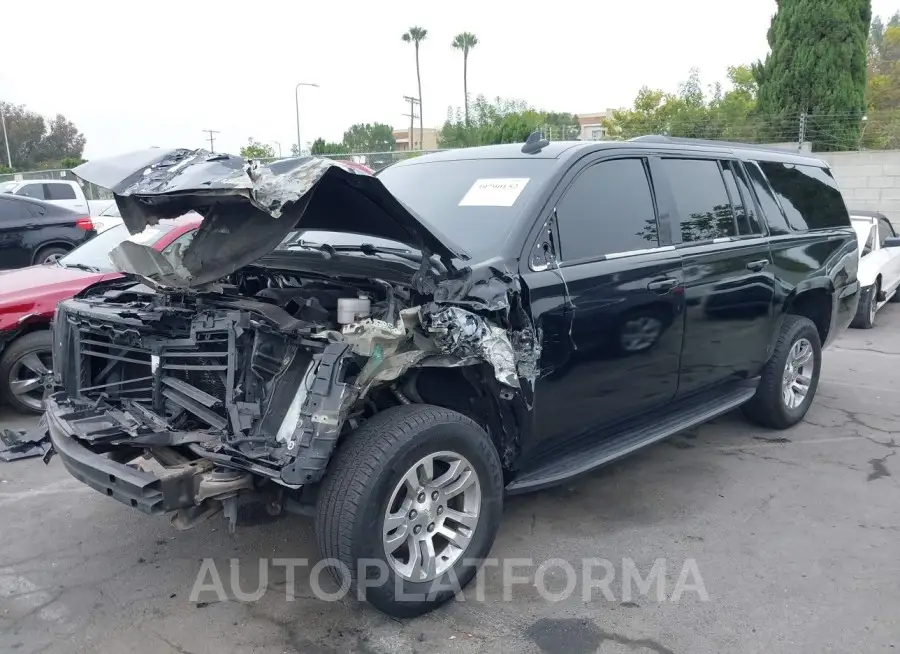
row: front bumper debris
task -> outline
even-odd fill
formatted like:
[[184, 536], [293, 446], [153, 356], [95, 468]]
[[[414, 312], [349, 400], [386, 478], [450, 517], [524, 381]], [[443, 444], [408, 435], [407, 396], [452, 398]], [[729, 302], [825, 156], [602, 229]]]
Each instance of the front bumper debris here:
[[[212, 467], [211, 463], [202, 461], [195, 464], [167, 468], [165, 476], [158, 476], [131, 463], [120, 463], [102, 453], [91, 450], [75, 438], [76, 429], [70, 424], [70, 420], [91, 418], [88, 411], [68, 412], [59, 405], [59, 393], [46, 399], [46, 411], [47, 427], [53, 448], [71, 475], [88, 486], [125, 504], [151, 515], [165, 513], [195, 506], [202, 473]], [[128, 448], [136, 459], [141, 450]], [[103, 413], [98, 410], [96, 418], [100, 419]]]
[[0, 460], [8, 462], [21, 459], [46, 456], [51, 449], [46, 427], [43, 420], [35, 429], [14, 431], [9, 429], [0, 429]]

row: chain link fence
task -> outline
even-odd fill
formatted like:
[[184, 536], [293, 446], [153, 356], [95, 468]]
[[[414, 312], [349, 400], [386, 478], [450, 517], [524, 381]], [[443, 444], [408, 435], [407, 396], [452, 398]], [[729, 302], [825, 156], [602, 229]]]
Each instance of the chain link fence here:
[[[728, 141], [772, 146], [795, 151], [822, 152], [900, 149], [900, 110], [885, 110], [865, 114], [834, 114], [812, 113], [780, 117], [728, 116], [726, 111], [701, 111], [697, 114], [638, 117], [627, 111], [628, 119], [608, 122], [603, 140], [624, 140], [652, 134], [678, 137]], [[403, 160], [444, 150], [349, 153], [316, 155], [335, 160], [363, 164], [376, 171]], [[110, 191], [78, 179], [70, 170], [43, 170], [0, 175], [0, 181], [35, 179], [67, 179], [79, 181], [89, 200], [111, 199]], [[545, 136], [553, 140], [578, 138], [577, 131], [569, 127], [563, 128], [544, 126]]]

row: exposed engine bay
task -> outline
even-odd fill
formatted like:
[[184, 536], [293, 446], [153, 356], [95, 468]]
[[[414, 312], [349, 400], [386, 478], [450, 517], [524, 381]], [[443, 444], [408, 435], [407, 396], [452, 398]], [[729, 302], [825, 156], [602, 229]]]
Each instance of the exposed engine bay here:
[[[339, 439], [385, 407], [431, 399], [439, 402], [451, 391], [439, 381], [427, 392], [428, 370], [458, 368], [468, 385], [460, 410], [483, 416], [484, 427], [496, 441], [502, 460], [513, 460], [524, 413], [529, 410], [540, 356], [539, 339], [525, 309], [517, 276], [498, 269], [460, 267], [451, 261], [457, 249], [427, 230], [372, 179], [350, 174], [314, 159], [273, 178], [272, 170], [236, 169], [234, 159], [176, 151], [137, 175], [144, 196], [132, 196], [100, 173], [93, 177], [117, 191], [117, 202], [130, 231], [189, 208], [204, 215], [204, 223], [183, 256], [170, 261], [148, 248], [126, 243], [110, 255], [130, 277], [100, 283], [58, 306], [54, 322], [54, 369], [57, 391], [46, 400], [51, 428], [78, 443], [73, 452], [61, 453], [72, 474], [107, 494], [149, 512], [179, 510], [175, 525], [185, 528], [222, 505], [234, 524], [237, 496], [266, 485], [296, 490], [320, 481]], [[368, 263], [316, 263], [308, 250], [306, 264], [296, 265], [296, 256], [283, 252], [266, 264], [234, 263], [221, 252], [223, 246], [237, 252], [242, 240], [231, 232], [249, 233], [256, 224], [266, 235], [257, 252], [268, 251], [308, 214], [323, 215], [371, 205], [372, 221], [344, 218], [347, 228], [412, 244], [420, 254], [387, 252], [408, 274], [374, 256]], [[121, 480], [121, 471], [107, 476], [96, 459], [82, 464], [82, 447], [124, 463], [139, 455], [155, 465], [154, 477]], [[219, 190], [185, 193], [172, 184], [190, 164], [222, 174]], [[272, 198], [274, 187], [291, 200], [260, 210], [261, 188]], [[163, 176], [164, 191], [145, 190], [153, 175]], [[385, 279], [359, 272], [382, 269]], [[430, 245], [442, 253], [442, 263], [432, 256]]]

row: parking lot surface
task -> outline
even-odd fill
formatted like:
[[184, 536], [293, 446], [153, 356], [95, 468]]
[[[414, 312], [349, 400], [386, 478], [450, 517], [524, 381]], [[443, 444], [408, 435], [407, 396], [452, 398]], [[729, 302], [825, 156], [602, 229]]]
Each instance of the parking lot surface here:
[[[500, 563], [483, 574], [483, 602], [473, 592], [422, 619], [392, 620], [351, 598], [328, 602], [316, 598], [308, 576], [297, 570], [293, 601], [287, 600], [286, 568], [268, 565], [275, 558], [316, 558], [311, 519], [291, 515], [270, 524], [240, 527], [233, 536], [219, 516], [187, 532], [176, 532], [165, 518], [144, 516], [78, 484], [55, 459], [46, 467], [38, 458], [0, 465], [0, 652], [259, 653], [565, 652], [573, 654], [708, 652], [900, 652], [900, 453], [900, 305], [887, 305], [873, 330], [851, 330], [826, 353], [818, 395], [804, 423], [784, 433], [754, 428], [735, 413], [678, 436], [565, 486], [507, 500], [505, 518], [492, 554]], [[607, 593], [596, 590], [584, 601], [586, 558], [608, 561], [614, 574]], [[190, 601], [203, 559], [213, 559], [228, 594], [224, 599], [208, 589]], [[632, 568], [646, 581], [656, 564], [664, 567], [664, 593], [625, 583]], [[675, 598], [679, 576], [690, 567], [708, 596], [688, 586]], [[504, 585], [503, 566], [516, 558], [521, 583]], [[0, 418], [2, 428], [24, 427], [34, 420], [5, 413]], [[574, 592], [564, 593], [569, 576], [553, 559], [565, 559], [576, 573]], [[234, 595], [254, 591], [265, 573], [261, 598], [242, 602]], [[548, 591], [564, 599], [548, 602]]]

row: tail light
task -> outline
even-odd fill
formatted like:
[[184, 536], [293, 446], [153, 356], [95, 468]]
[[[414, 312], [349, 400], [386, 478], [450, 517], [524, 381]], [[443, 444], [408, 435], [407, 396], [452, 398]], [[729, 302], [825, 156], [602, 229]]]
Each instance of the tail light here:
[[76, 220], [75, 225], [79, 228], [88, 231], [94, 229], [94, 225], [90, 217], [84, 217]]

